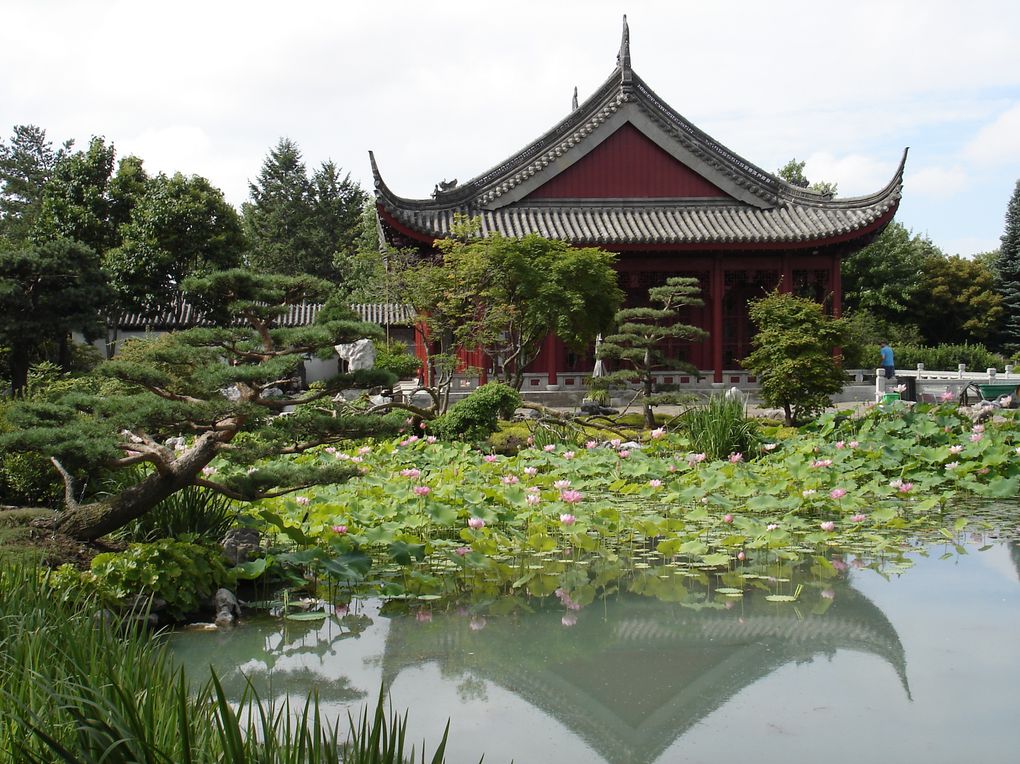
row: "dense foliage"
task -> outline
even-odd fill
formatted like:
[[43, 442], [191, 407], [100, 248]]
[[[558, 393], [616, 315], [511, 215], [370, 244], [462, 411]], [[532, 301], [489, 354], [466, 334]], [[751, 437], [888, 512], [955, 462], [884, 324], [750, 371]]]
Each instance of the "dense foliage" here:
[[516, 390], [502, 383], [490, 382], [471, 392], [467, 397], [453, 405], [448, 411], [431, 422], [428, 427], [430, 432], [447, 439], [462, 439], [470, 442], [483, 440], [498, 429], [500, 419], [508, 419], [512, 417], [516, 408], [521, 405], [521, 396]]
[[828, 317], [818, 303], [786, 293], [774, 292], [749, 304], [749, 314], [758, 331], [752, 342], [753, 352], [741, 363], [759, 378], [761, 398], [766, 404], [783, 409], [787, 425], [803, 423], [831, 405], [831, 396], [843, 389], [846, 378], [835, 352], [847, 338], [845, 328], [841, 320]]
[[994, 263], [997, 286], [997, 290], [1002, 299], [1005, 320], [1002, 332], [1002, 341], [1009, 352], [1016, 353], [1020, 352], [1020, 181], [1018, 181], [1008, 205], [1005, 220], [1005, 228], [1001, 240], [1000, 252]]

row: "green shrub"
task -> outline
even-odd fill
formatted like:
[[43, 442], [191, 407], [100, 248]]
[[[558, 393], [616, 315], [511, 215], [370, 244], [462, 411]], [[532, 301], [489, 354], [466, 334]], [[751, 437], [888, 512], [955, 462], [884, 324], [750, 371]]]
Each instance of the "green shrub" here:
[[448, 412], [429, 423], [429, 431], [445, 439], [463, 439], [471, 441], [483, 440], [498, 429], [499, 418], [509, 419], [520, 404], [522, 399], [518, 391], [502, 383], [491, 382], [474, 390], [464, 399], [453, 405]]
[[[988, 350], [984, 345], [977, 343], [964, 343], [962, 344], [944, 344], [931, 347], [912, 345], [894, 346], [894, 354], [897, 367], [903, 369], [916, 368], [917, 363], [923, 363], [927, 370], [956, 370], [959, 363], [966, 364], [968, 371], [982, 371], [992, 367], [1002, 371], [1008, 361], [1003, 355]], [[878, 358], [878, 349], [876, 345], [873, 355], [874, 360]]]
[[421, 366], [421, 361], [415, 356], [408, 352], [407, 346], [400, 342], [386, 342], [378, 345], [376, 349], [375, 367], [389, 371], [396, 375], [398, 379], [407, 379], [416, 377]]
[[104, 595], [119, 600], [136, 595], [159, 598], [166, 601], [168, 614], [175, 619], [181, 619], [207, 605], [212, 595], [219, 587], [232, 584], [232, 574], [227, 570], [221, 549], [169, 538], [151, 543], [131, 544], [125, 552], [99, 554], [91, 562], [91, 575], [98, 590]]
[[178, 538], [190, 534], [212, 543], [218, 543], [235, 522], [238, 512], [234, 502], [221, 494], [199, 486], [189, 486], [168, 497], [124, 529], [122, 536], [132, 541], [149, 542], [166, 538]]
[[741, 453], [747, 457], [756, 452], [759, 440], [759, 430], [757, 421], [746, 416], [742, 402], [717, 395], [708, 398], [704, 405], [691, 408], [679, 416], [679, 429], [686, 435], [693, 451], [706, 454], [709, 459], [723, 459], [734, 453]]

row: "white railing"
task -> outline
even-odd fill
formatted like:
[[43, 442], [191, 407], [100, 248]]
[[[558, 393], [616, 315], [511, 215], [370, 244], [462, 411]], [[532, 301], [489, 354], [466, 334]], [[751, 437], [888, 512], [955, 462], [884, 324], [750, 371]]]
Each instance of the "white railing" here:
[[951, 393], [956, 397], [960, 396], [967, 387], [979, 384], [1013, 384], [1020, 385], [1020, 378], [1012, 364], [1007, 364], [1001, 376], [996, 368], [988, 368], [983, 371], [968, 371], [965, 364], [959, 364], [956, 370], [927, 370], [923, 364], [918, 364], [915, 370], [897, 369], [892, 380], [886, 379], [884, 370], [880, 368], [875, 370], [875, 398], [878, 402], [886, 393], [900, 390], [893, 390], [902, 384], [897, 380], [911, 378], [916, 380], [916, 391], [919, 399], [924, 395], [932, 395]]

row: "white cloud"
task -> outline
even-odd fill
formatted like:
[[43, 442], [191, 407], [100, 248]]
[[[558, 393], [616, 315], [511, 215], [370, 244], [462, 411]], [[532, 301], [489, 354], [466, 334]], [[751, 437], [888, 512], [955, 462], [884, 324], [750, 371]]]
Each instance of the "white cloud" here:
[[870, 194], [881, 190], [892, 178], [897, 165], [887, 157], [882, 159], [860, 154], [854, 154], [838, 157], [826, 152], [819, 152], [809, 155], [805, 160], [805, 176], [813, 182], [826, 182], [838, 184], [838, 196], [845, 197]]
[[960, 164], [949, 168], [933, 166], [911, 170], [908, 163], [904, 184], [906, 189], [905, 193], [916, 194], [944, 199], [954, 196], [967, 188], [971, 182], [967, 172]]
[[983, 163], [995, 163], [1005, 161], [1014, 161], [1020, 159], [1020, 103], [1001, 114], [992, 122], [981, 129], [965, 148], [965, 155], [972, 160]]

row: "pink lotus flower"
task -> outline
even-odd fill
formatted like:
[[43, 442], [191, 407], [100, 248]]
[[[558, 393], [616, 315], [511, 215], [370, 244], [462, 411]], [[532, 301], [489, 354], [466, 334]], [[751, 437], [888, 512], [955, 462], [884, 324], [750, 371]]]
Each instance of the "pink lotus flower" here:
[[662, 481], [658, 479], [652, 479], [647, 482], [650, 487], [657, 488], [662, 486]]
[[823, 521], [820, 525], [820, 529], [826, 532], [831, 532], [835, 530], [835, 522], [831, 521]]
[[972, 426], [972, 431], [978, 433], [983, 433], [985, 430], [985, 426], [979, 423]]
[[857, 523], [864, 522], [868, 517], [864, 514], [858, 513], [853, 515], [849, 518], [850, 522]]
[[949, 447], [949, 452], [954, 455], [958, 454], [962, 452], [964, 447], [963, 445], [956, 444]]
[[472, 548], [468, 546], [462, 546], [455, 549], [454, 553], [462, 557], [467, 555], [472, 552]]
[[898, 488], [899, 492], [906, 493], [912, 490], [913, 484], [909, 482], [903, 482]]
[[732, 524], [734, 521], [734, 517], [732, 514], [728, 513], [722, 517], [724, 523], [728, 524]]
[[609, 441], [612, 448], [616, 449], [619, 448], [622, 443], [622, 440], [618, 438], [615, 438]]
[[485, 527], [486, 523], [482, 518], [476, 517], [471, 517], [468, 521], [468, 526], [473, 529], [479, 530]]
[[371, 446], [363, 446], [358, 449], [358, 454], [363, 456], [366, 455], [372, 451]]
[[295, 502], [300, 506], [307, 506], [310, 502], [310, 498], [306, 496], [295, 496]]
[[652, 439], [659, 439], [663, 437], [666, 433], [665, 427], [660, 427], [651, 431], [650, 435]]
[[769, 531], [773, 531], [778, 529], [779, 525], [775, 523], [771, 523], [766, 526], [766, 530]]
[[704, 453], [691, 453], [687, 458], [688, 463], [693, 466], [700, 463], [705, 461], [708, 456]]
[[529, 446], [533, 446], [535, 442], [534, 437], [532, 436], [528, 436], [527, 441], [526, 441]]
[[778, 443], [762, 443], [762, 449], [768, 452], [772, 451], [778, 447]]
[[588, 440], [585, 444], [585, 448], [589, 450], [596, 448], [598, 444], [597, 441], [593, 440]]
[[670, 463], [667, 466], [667, 471], [671, 473], [675, 473], [677, 470], [676, 464]]
[[353, 456], [355, 457], [351, 457], [350, 461], [354, 463], [361, 463], [364, 461], [363, 457], [359, 456]]
[[427, 427], [427, 423], [426, 421], [422, 421], [421, 423], [420, 421], [419, 427], [420, 429], [425, 430]]
[[738, 463], [743, 461], [743, 454], [739, 452], [735, 452], [730, 454], [728, 458], [731, 463]]
[[413, 478], [419, 477], [421, 473], [419, 469], [415, 468], [407, 468], [400, 471], [400, 475], [404, 477]]
[[351, 458], [349, 454], [342, 452], [338, 452], [335, 454], [335, 458], [341, 460], [350, 460]]
[[579, 503], [583, 497], [580, 491], [573, 490], [563, 490], [560, 495], [560, 499], [565, 502], [571, 504]]
[[830, 497], [837, 500], [843, 498], [847, 493], [846, 489], [841, 488], [834, 488], [829, 493]]
[[576, 517], [572, 514], [566, 513], [560, 515], [560, 523], [566, 526], [573, 526], [576, 522]]
[[949, 390], [947, 390], [939, 395], [939, 400], [944, 403], [950, 402], [956, 398], [956, 394]]
[[426, 486], [416, 486], [412, 489], [415, 495], [423, 497], [429, 494], [431, 491], [430, 487]]
[[420, 439], [418, 435], [410, 435], [404, 442], [405, 445], [410, 445], [416, 442]]
[[820, 459], [813, 462], [811, 466], [815, 468], [826, 468], [832, 465], [832, 459]]
[[501, 478], [501, 482], [506, 485], [513, 485], [519, 483], [519, 478], [514, 475], [506, 475]]
[[570, 487], [571, 481], [566, 479], [562, 479], [554, 482], [554, 487], [560, 490], [565, 489]]
[[426, 439], [427, 444], [433, 444], [437, 442], [437, 437], [432, 435], [428, 435]]
[[806, 489], [802, 491], [802, 496], [805, 498], [815, 495], [817, 493], [816, 489]]
[[551, 452], [555, 451], [555, 445], [553, 444], [549, 444], [543, 447], [543, 451], [547, 452]]
[[205, 476], [211, 476], [217, 473], [217, 468], [210, 466], [206, 466], [202, 468], [202, 474]]
[[536, 494], [528, 494], [526, 497], [526, 501], [528, 505], [532, 505], [533, 506], [539, 504], [541, 500], [540, 496]]
[[895, 478], [889, 482], [889, 486], [893, 488], [899, 488], [904, 482], [899, 478]]
[[944, 467], [947, 470], [954, 470], [959, 467], [959, 462], [955, 461], [946, 464]]
[[629, 457], [630, 455], [630, 451], [625, 449], [618, 451], [618, 455], [619, 457], [624, 459]]
[[493, 463], [497, 461], [498, 457], [492, 454], [488, 454], [483, 457], [484, 462], [489, 463]]
[[739, 551], [736, 556], [737, 560], [742, 561], [746, 560], [746, 555], [744, 551]]
[[567, 460], [572, 460], [575, 456], [575, 452], [573, 451], [567, 451], [563, 453], [563, 458]]
[[855, 440], [851, 440], [848, 444], [849, 448], [854, 449], [858, 448], [860, 444], [859, 443], [859, 442]]
[[339, 535], [346, 535], [348, 532], [348, 526], [341, 524], [336, 524], [331, 527], [333, 532]]
[[835, 447], [837, 450], [841, 450], [845, 448], [845, 442], [841, 440], [835, 443]]
[[969, 436], [969, 440], [973, 443], [980, 442], [983, 438], [983, 433], [979, 432], [974, 432]]
[[530, 466], [523, 469], [524, 474], [528, 476], [535, 476], [538, 472], [537, 467]]
[[526, 488], [526, 490], [529, 494], [539, 494], [541, 489], [537, 486], [530, 486]]
[[336, 447], [331, 446], [324, 449], [325, 453], [332, 455], [336, 453], [337, 450]]

